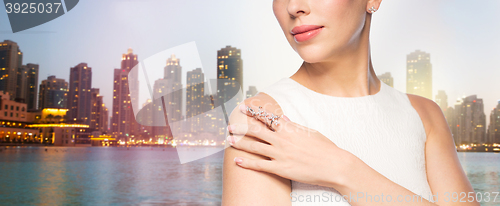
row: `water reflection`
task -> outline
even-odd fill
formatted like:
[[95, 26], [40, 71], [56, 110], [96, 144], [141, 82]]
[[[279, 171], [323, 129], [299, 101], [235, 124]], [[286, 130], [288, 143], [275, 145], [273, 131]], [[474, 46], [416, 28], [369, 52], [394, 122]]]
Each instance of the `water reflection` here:
[[[169, 148], [108, 148], [102, 147], [80, 148], [48, 147], [46, 152], [44, 147], [11, 147], [0, 151], [0, 202], [4, 204], [55, 205], [81, 204], [92, 205], [120, 204], [145, 205], [159, 204], [166, 205], [220, 205], [220, 200], [222, 193], [222, 163], [223, 151], [202, 159], [180, 165], [176, 149]], [[459, 159], [476, 192], [500, 192], [500, 153], [459, 153]], [[496, 202], [483, 202], [482, 205], [499, 205], [500, 197]], [[207, 152], [201, 149], [193, 152]]]
[[478, 199], [485, 195], [487, 193], [489, 193], [491, 198], [488, 202], [484, 201], [480, 205], [500, 205], [500, 195], [495, 198], [500, 190], [499, 186], [500, 184], [499, 178], [500, 178], [500, 153], [478, 153], [460, 152], [458, 156], [463, 168], [466, 173], [469, 180], [473, 186], [476, 193], [480, 193], [478, 195]]
[[0, 203], [7, 204], [65, 205], [70, 204], [87, 204], [91, 205], [114, 204], [119, 203], [141, 205], [157, 204], [178, 205], [220, 205], [222, 186], [222, 152], [216, 154], [209, 157], [181, 165], [175, 149], [169, 148], [128, 148], [79, 148], [49, 147], [47, 152], [44, 148], [31, 147], [33, 148], [12, 148], [4, 149], [0, 155], [0, 169], [2, 173], [0, 180]]

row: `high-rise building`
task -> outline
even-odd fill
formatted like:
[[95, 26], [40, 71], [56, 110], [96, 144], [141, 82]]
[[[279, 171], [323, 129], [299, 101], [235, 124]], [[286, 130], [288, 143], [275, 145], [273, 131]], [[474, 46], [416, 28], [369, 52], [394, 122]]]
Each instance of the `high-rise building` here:
[[[203, 120], [199, 117], [194, 117], [201, 114], [204, 112], [202, 107], [204, 103], [205, 98], [204, 97], [204, 86], [205, 82], [204, 78], [204, 74], [200, 68], [195, 69], [195, 70], [187, 72], [187, 77], [186, 100], [186, 119], [189, 119], [189, 125], [187, 125], [189, 132], [196, 133], [200, 132], [201, 128], [201, 124]], [[195, 118], [197, 119], [190, 119], [190, 118]]]
[[438, 93], [435, 98], [435, 102], [439, 105], [442, 111], [446, 111], [446, 110], [448, 107], [448, 101], [447, 96], [444, 90], [438, 90]]
[[101, 116], [102, 114], [101, 123], [101, 130], [104, 134], [108, 134], [109, 132], [109, 120], [110, 118], [109, 113], [109, 109], [105, 105], [103, 102], [102, 111]]
[[17, 75], [16, 96], [15, 100], [19, 102], [26, 103], [29, 110], [37, 110], [37, 95], [38, 87], [37, 88], [38, 81], [38, 64], [28, 64], [20, 66], [18, 69]]
[[453, 135], [456, 145], [467, 144], [481, 144], [485, 142], [486, 132], [486, 117], [484, 113], [484, 109], [483, 100], [477, 98], [477, 95], [471, 95], [460, 99], [459, 99], [455, 105], [456, 127], [456, 133]]
[[[241, 57], [241, 50], [230, 46], [225, 47], [217, 51], [217, 92], [218, 98], [216, 104], [216, 108], [220, 105], [225, 104], [225, 109], [227, 113], [231, 112], [236, 106], [244, 100], [244, 94], [237, 95], [239, 91], [243, 91], [243, 61]], [[227, 102], [232, 99], [235, 101], [230, 103]]]
[[162, 78], [155, 81], [153, 88], [154, 88], [154, 96], [155, 100], [151, 102], [151, 107], [153, 107], [152, 114], [152, 121], [156, 127], [152, 127], [153, 131], [152, 133], [155, 138], [167, 139], [173, 135], [169, 126], [170, 116], [168, 116], [168, 112], [172, 108], [165, 108], [170, 106], [169, 102], [168, 95], [171, 90], [167, 89], [172, 86], [167, 79]]
[[493, 109], [490, 114], [490, 124], [488, 128], [488, 132], [487, 143], [500, 143], [500, 101], [499, 99], [497, 106], [494, 108]]
[[153, 133], [153, 128], [154, 124], [153, 121], [153, 117], [154, 115], [153, 110], [159, 106], [160, 105], [153, 105], [151, 99], [147, 99], [145, 103], [142, 104], [142, 107], [138, 114], [137, 113], [136, 119], [138, 123], [140, 128], [139, 133], [143, 138], [144, 139], [145, 137], [148, 141], [150, 137], [154, 136]]
[[450, 106], [445, 110], [443, 112], [445, 117], [451, 132], [455, 143], [455, 145], [459, 146], [458, 140], [458, 136], [456, 136], [458, 129], [457, 124], [458, 126], [458, 122], [457, 113], [454, 108], [455, 107]]
[[58, 108], [60, 109], [67, 108], [68, 83], [63, 79], [59, 79], [54, 76], [50, 76], [40, 84], [39, 103], [39, 109], [41, 110], [47, 108]]
[[138, 69], [132, 70], [138, 63], [138, 55], [133, 53], [132, 49], [128, 49], [127, 54], [122, 54], [121, 68], [114, 70], [113, 98], [112, 121], [111, 128], [112, 134], [120, 138], [132, 137], [137, 131], [139, 127], [134, 116], [133, 108], [138, 108]]
[[[183, 96], [182, 73], [182, 69], [180, 59], [176, 58], [173, 53], [167, 60], [166, 66], [164, 68], [164, 79], [167, 84], [166, 89], [162, 96], [166, 97], [165, 98], [165, 102], [166, 112], [171, 129], [175, 131], [181, 131], [181, 126], [180, 122], [182, 118], [182, 102]], [[172, 128], [173, 125], [176, 128]]]
[[38, 92], [38, 83], [39, 65], [37, 64], [33, 64], [29, 63], [26, 65], [28, 69], [27, 82], [27, 88], [25, 96], [25, 102], [27, 103], [28, 109], [29, 110], [36, 110], [38, 109], [37, 105], [38, 101], [37, 102]]
[[430, 61], [430, 54], [418, 50], [407, 55], [407, 69], [406, 67], [407, 74], [406, 89], [406, 93], [418, 95], [432, 100], [432, 65]]
[[18, 69], [22, 66], [23, 54], [19, 48], [18, 43], [8, 40], [4, 40], [6, 41], [0, 42], [0, 91], [4, 91], [10, 94], [10, 99], [13, 100], [17, 97], [17, 75]]
[[258, 92], [255, 86], [249, 86], [249, 89], [246, 93], [246, 98], [249, 98], [255, 96]]
[[139, 104], [139, 76], [138, 69], [133, 70], [134, 67], [138, 65], [138, 55], [133, 53], [133, 51], [130, 47], [127, 52], [127, 54], [122, 54], [121, 69], [124, 70], [128, 71], [128, 80], [130, 99], [131, 103], [133, 106], [133, 108], [138, 108]]
[[16, 81], [16, 96], [14, 99], [16, 102], [27, 103], [26, 100], [26, 96], [28, 93], [28, 67], [25, 65], [20, 65], [20, 67], [18, 67], [16, 75], [17, 80]]
[[392, 77], [390, 72], [387, 72], [383, 74], [377, 76], [379, 80], [380, 79], [383, 82], [389, 86], [394, 87], [393, 82], [393, 77]]
[[[178, 58], [173, 54], [167, 60], [166, 66], [164, 68], [164, 75], [163, 79], [156, 80], [154, 86], [154, 97], [160, 100], [164, 106], [165, 112], [163, 112], [163, 108], [159, 108], [159, 110], [154, 112], [154, 117], [155, 121], [160, 121], [161, 115], [166, 121], [166, 127], [155, 127], [153, 132], [155, 137], [163, 138], [167, 141], [171, 140], [173, 135], [173, 131], [181, 131], [182, 108], [183, 88], [181, 80], [182, 80], [182, 69], [179, 58]], [[171, 127], [175, 125], [175, 129]], [[159, 101], [157, 100], [153, 102]]]
[[92, 77], [92, 71], [91, 67], [88, 67], [87, 63], [81, 63], [76, 66], [70, 69], [70, 76], [68, 98], [67, 106], [68, 110], [67, 115], [67, 121], [72, 122], [90, 125], [91, 111], [91, 99]]
[[91, 91], [91, 117], [90, 130], [91, 132], [96, 131], [101, 132], [101, 134], [107, 133], [108, 125], [107, 127], [108, 122], [107, 117], [108, 119], [108, 112], [103, 101], [103, 96], [100, 95], [99, 90], [98, 88], [92, 88]]

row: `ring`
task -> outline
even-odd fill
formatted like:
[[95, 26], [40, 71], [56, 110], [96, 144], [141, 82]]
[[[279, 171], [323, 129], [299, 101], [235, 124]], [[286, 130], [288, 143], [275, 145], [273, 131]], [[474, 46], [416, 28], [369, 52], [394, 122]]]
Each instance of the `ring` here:
[[[251, 108], [252, 107], [247, 106], [247, 111], [250, 112], [251, 116], [260, 121], [262, 121], [257, 117], [261, 117], [267, 121], [265, 123], [271, 131], [275, 132], [275, 130], [276, 129], [272, 128], [273, 122], [275, 125], [275, 126], [279, 125], [279, 123], [278, 119], [282, 117], [280, 116], [278, 116], [271, 113], [268, 113], [263, 110], [262, 111], [262, 106], [259, 106], [259, 111], [256, 112], [256, 111]], [[268, 122], [269, 120], [269, 124]]]

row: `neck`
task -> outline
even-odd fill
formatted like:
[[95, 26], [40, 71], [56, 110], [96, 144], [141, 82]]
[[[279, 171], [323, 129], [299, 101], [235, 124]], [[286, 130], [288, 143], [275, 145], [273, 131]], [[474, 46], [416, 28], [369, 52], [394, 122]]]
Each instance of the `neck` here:
[[367, 23], [361, 32], [360, 39], [350, 43], [347, 49], [340, 50], [337, 55], [331, 57], [327, 60], [321, 62], [313, 63], [304, 62], [296, 73], [289, 78], [293, 79], [310, 89], [323, 94], [340, 97], [356, 97], [372, 95], [378, 92], [381, 83], [377, 77], [372, 66], [369, 42], [369, 23]]

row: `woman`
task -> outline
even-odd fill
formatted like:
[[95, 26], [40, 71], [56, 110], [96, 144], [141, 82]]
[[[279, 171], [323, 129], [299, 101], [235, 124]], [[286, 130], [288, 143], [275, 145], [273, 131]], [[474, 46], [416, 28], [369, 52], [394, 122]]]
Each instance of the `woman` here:
[[376, 76], [370, 59], [369, 34], [372, 15], [380, 6], [382, 0], [273, 0], [273, 11], [292, 48], [300, 55], [304, 62], [294, 75], [280, 80], [253, 97], [247, 99], [231, 112], [228, 141], [232, 146], [225, 149], [222, 205], [479, 205], [475, 198], [475, 194], [460, 164], [448, 125], [439, 107], [433, 101], [419, 96], [403, 93], [381, 82]]

